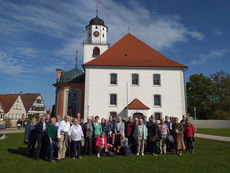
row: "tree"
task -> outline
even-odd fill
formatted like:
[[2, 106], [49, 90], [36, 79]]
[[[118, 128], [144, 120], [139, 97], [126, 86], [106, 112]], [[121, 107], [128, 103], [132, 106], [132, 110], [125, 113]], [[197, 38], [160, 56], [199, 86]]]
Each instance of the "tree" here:
[[210, 76], [212, 80], [213, 86], [213, 94], [212, 92], [213, 97], [214, 107], [212, 107], [216, 110], [222, 110], [228, 112], [230, 112], [230, 75], [222, 71], [219, 72], [211, 75]]
[[206, 77], [202, 74], [193, 74], [195, 75], [191, 75], [189, 80], [186, 84], [187, 96], [187, 100], [188, 112], [193, 113], [193, 110], [195, 106], [197, 109], [197, 117], [200, 119], [207, 119], [209, 114], [211, 110], [210, 105], [210, 100], [212, 89], [212, 81], [211, 79]]

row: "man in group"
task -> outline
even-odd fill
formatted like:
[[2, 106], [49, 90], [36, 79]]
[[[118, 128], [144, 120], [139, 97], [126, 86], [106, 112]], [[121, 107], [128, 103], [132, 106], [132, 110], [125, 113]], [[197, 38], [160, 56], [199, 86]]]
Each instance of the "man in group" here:
[[78, 124], [80, 124], [81, 119], [81, 115], [78, 111], [76, 118], [78, 119]]
[[136, 152], [135, 151], [135, 144], [134, 140], [135, 140], [133, 136], [134, 131], [135, 129], [133, 119], [132, 115], [131, 117], [130, 115], [129, 120], [126, 125], [126, 137], [128, 138], [128, 142], [132, 153]]
[[41, 152], [42, 150], [42, 156], [44, 160], [47, 160], [48, 158], [48, 152], [50, 141], [48, 137], [47, 131], [47, 127], [51, 124], [50, 114], [47, 114], [46, 116], [45, 125], [46, 123], [46, 128], [43, 134], [42, 145]]
[[46, 122], [47, 126], [49, 126], [51, 122], [51, 118], [50, 114], [47, 114], [46, 117]]
[[55, 127], [58, 129], [59, 125], [61, 121], [61, 117], [62, 116], [58, 115], [56, 117]]
[[36, 159], [39, 160], [40, 160], [40, 154], [43, 154], [41, 155], [43, 159], [45, 156], [44, 157], [44, 152], [41, 153], [42, 145], [42, 139], [43, 141], [45, 134], [46, 136], [46, 130], [47, 126], [45, 120], [46, 122], [46, 117], [47, 116], [43, 115], [40, 120], [40, 121], [36, 126], [35, 131], [36, 129], [37, 145], [37, 152]]
[[148, 123], [147, 118], [147, 116], [143, 116], [143, 123], [147, 128]]
[[57, 135], [58, 141], [59, 143], [58, 156], [57, 160], [64, 159], [65, 157], [65, 155], [67, 147], [68, 133], [70, 129], [70, 118], [69, 116], [65, 116], [64, 118], [65, 119], [61, 121], [58, 128]]
[[187, 124], [186, 123], [187, 115], [185, 114], [183, 115], [182, 116], [182, 120], [179, 122], [183, 125]]

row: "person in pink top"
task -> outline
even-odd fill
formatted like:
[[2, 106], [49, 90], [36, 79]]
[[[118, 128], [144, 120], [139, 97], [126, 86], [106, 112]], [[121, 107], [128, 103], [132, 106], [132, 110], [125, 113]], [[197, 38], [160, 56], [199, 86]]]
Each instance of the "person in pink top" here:
[[100, 136], [97, 138], [96, 145], [96, 149], [98, 152], [97, 157], [99, 157], [106, 152], [108, 152], [107, 137], [106, 139], [105, 134], [103, 131]]
[[195, 129], [193, 125], [192, 123], [191, 125], [189, 118], [188, 119], [187, 117], [186, 122], [184, 125], [184, 133], [186, 145], [186, 148], [189, 152], [194, 153], [194, 147], [193, 143], [194, 141]]
[[164, 118], [161, 118], [160, 120], [160, 124], [158, 126], [160, 133], [160, 154], [166, 154], [166, 141], [167, 135], [169, 132], [169, 130], [167, 124], [164, 123]]

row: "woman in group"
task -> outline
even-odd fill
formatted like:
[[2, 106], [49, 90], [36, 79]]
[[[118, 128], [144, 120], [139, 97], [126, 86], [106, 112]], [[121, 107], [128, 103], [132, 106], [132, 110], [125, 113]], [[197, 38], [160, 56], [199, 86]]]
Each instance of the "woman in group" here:
[[[96, 146], [96, 142], [98, 137], [101, 135], [102, 129], [101, 123], [99, 123], [99, 116], [96, 116], [95, 119], [94, 123], [93, 121], [94, 131], [94, 143], [93, 141], [94, 145], [95, 146]], [[96, 150], [96, 148], [93, 149]]]
[[[82, 129], [78, 122], [78, 118], [74, 119], [73, 124], [70, 129], [68, 134], [69, 136], [69, 140], [72, 144], [73, 148], [72, 156], [74, 160], [76, 157], [80, 159], [81, 143], [82, 138], [84, 137]], [[76, 154], [77, 152], [77, 156]]]
[[116, 152], [120, 153], [125, 156], [128, 156], [129, 151], [128, 140], [122, 132], [120, 139], [120, 145], [118, 147], [118, 151]]
[[161, 118], [160, 120], [160, 124], [158, 126], [161, 138], [160, 136], [160, 154], [164, 154], [165, 156], [166, 152], [166, 141], [167, 135], [169, 132], [167, 124], [164, 122], [164, 118]]
[[47, 128], [47, 133], [49, 140], [49, 161], [52, 163], [54, 163], [53, 154], [53, 150], [54, 152], [53, 148], [54, 140], [56, 136], [57, 130], [57, 128], [55, 126], [56, 118], [52, 117], [54, 118], [51, 118], [51, 123]]
[[148, 131], [146, 127], [143, 123], [143, 121], [141, 118], [139, 121], [139, 125], [136, 126], [134, 133], [134, 138], [138, 141], [137, 154], [138, 155], [140, 155], [140, 151], [141, 151], [141, 155], [144, 156], [144, 144], [146, 139], [147, 141], [147, 137]]
[[172, 132], [174, 137], [176, 152], [176, 154], [180, 156], [182, 155], [182, 151], [185, 150], [184, 137], [184, 128], [182, 124], [180, 122], [179, 124], [178, 118], [175, 118], [175, 122], [172, 127]]
[[184, 126], [184, 132], [186, 145], [188, 152], [194, 153], [194, 148], [193, 144], [195, 132], [195, 128], [194, 127], [192, 123], [191, 125], [189, 118], [186, 119], [186, 124]]
[[108, 147], [109, 155], [111, 156], [115, 156], [117, 151], [117, 148], [119, 144], [118, 138], [117, 138], [115, 133], [112, 133], [111, 137], [109, 137], [108, 142]]
[[118, 117], [118, 121], [115, 125], [115, 131], [116, 135], [119, 135], [119, 137], [121, 133], [125, 133], [125, 126], [124, 122], [123, 122], [121, 117]]
[[99, 156], [104, 155], [105, 152], [109, 152], [108, 151], [107, 139], [104, 132], [102, 132], [100, 136], [97, 138], [96, 145], [96, 149], [98, 152], [97, 157], [101, 157]]
[[108, 141], [108, 137], [110, 136], [110, 130], [111, 132], [109, 124], [107, 119], [103, 120], [105, 121], [103, 128], [102, 126], [102, 131], [106, 133], [105, 134], [107, 138]]

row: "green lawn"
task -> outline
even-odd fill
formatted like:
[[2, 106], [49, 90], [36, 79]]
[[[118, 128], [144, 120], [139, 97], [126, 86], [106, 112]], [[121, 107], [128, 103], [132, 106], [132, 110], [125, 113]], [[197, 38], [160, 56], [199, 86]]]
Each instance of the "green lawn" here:
[[220, 129], [215, 129], [203, 128], [199, 128], [197, 131], [197, 133], [208, 134], [212, 135], [223, 136], [230, 137], [230, 128]]
[[47, 173], [56, 173], [61, 172], [72, 173], [85, 172], [89, 173], [94, 172], [107, 172], [111, 173], [114, 172], [118, 173], [137, 172], [150, 172], [181, 173], [195, 173], [193, 172], [209, 173], [216, 172], [221, 173], [225, 172], [228, 173], [230, 169], [230, 143], [200, 139], [196, 139], [195, 146], [195, 154], [186, 153], [181, 157], [171, 154], [164, 156], [153, 157], [153, 156], [147, 153], [144, 157], [134, 155], [127, 157], [122, 157], [122, 156], [111, 158], [105, 157], [98, 158], [94, 156], [85, 156], [80, 160], [67, 159], [60, 162], [56, 162], [56, 164], [50, 164], [49, 162], [33, 160], [24, 156], [25, 152], [25, 146], [23, 143], [23, 134], [7, 134], [8, 138], [6, 140], [0, 141], [0, 173]]

